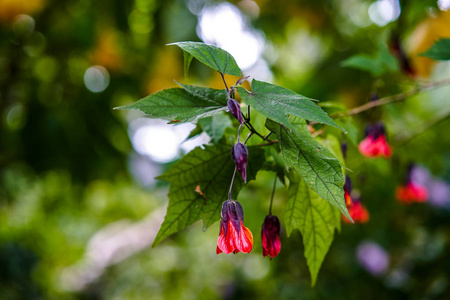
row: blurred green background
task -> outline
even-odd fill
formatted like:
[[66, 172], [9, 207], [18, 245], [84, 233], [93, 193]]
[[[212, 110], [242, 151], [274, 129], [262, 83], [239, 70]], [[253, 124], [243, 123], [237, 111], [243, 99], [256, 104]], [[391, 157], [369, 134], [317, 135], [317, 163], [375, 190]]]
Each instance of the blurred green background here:
[[[343, 225], [325, 259], [315, 288], [311, 288], [300, 235], [297, 231], [289, 240], [283, 231], [281, 254], [271, 261], [262, 258], [259, 231], [268, 209], [273, 173], [264, 171], [240, 193], [239, 199], [245, 210], [246, 225], [254, 233], [255, 243], [251, 254], [215, 255], [219, 225], [203, 232], [200, 221], [151, 249], [151, 243], [164, 217], [168, 186], [153, 179], [189, 149], [209, 140], [205, 135], [178, 147], [195, 125], [170, 126], [161, 121], [148, 119], [135, 112], [113, 110], [162, 89], [175, 86], [174, 80], [222, 89], [221, 77], [193, 61], [188, 80], [183, 75], [183, 56], [179, 48], [164, 46], [172, 42], [189, 40], [213, 43], [229, 51], [236, 59], [246, 75], [278, 84], [312, 98], [335, 103], [327, 112], [332, 113], [341, 105], [350, 108], [366, 103], [375, 92], [380, 97], [411, 90], [417, 85], [450, 77], [449, 61], [437, 63], [417, 55], [430, 47], [438, 37], [450, 37], [450, 1], [342, 0], [263, 0], [221, 1], [199, 0], [74, 1], [38, 0], [0, 0], [0, 299], [364, 299], [450, 299], [450, 183], [449, 86], [418, 94], [403, 102], [388, 105], [342, 120], [350, 134], [338, 136], [349, 144], [347, 163], [355, 190], [369, 210], [371, 218], [367, 224]], [[365, 158], [358, 153], [357, 144], [363, 137], [364, 125], [382, 119], [395, 153], [390, 160]], [[401, 183], [410, 162], [420, 165], [419, 177], [429, 189], [429, 203], [406, 206], [395, 201], [395, 187]], [[396, 41], [401, 45], [402, 53], [394, 63], [377, 74], [341, 66], [341, 62], [353, 55], [362, 54], [375, 57], [384, 46], [394, 52]], [[275, 195], [273, 212], [282, 219], [287, 196], [286, 190], [280, 183]], [[403, 66], [406, 58], [413, 73]]]

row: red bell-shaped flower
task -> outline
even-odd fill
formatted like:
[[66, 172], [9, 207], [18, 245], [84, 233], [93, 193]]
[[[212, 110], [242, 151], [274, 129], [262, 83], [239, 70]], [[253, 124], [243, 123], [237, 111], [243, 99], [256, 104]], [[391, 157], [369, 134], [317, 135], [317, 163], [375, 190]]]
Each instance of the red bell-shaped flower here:
[[[352, 182], [349, 176], [347, 174], [346, 179], [344, 186], [344, 189], [346, 204], [348, 210], [351, 217], [355, 223], [365, 223], [369, 221], [370, 217], [368, 210], [366, 209], [358, 199], [354, 199], [351, 197], [352, 187]], [[351, 223], [348, 219], [342, 215], [342, 220], [347, 223]]]
[[261, 233], [262, 247], [263, 253], [263, 257], [270, 255], [271, 259], [278, 255], [280, 251], [281, 247], [281, 243], [279, 238], [280, 228], [280, 224], [279, 220], [276, 216], [272, 215], [267, 215], [262, 226]]
[[426, 202], [428, 198], [428, 193], [427, 188], [413, 181], [413, 179], [411, 175], [415, 166], [413, 164], [409, 164], [407, 172], [405, 178], [404, 185], [398, 186], [396, 190], [396, 197], [398, 201], [404, 204], [411, 204], [417, 202], [417, 203]]
[[243, 225], [243, 219], [244, 219], [242, 207], [240, 203], [234, 200], [227, 200], [223, 203], [221, 217], [222, 219], [220, 223], [220, 234], [217, 243], [216, 253], [226, 253], [226, 254], [239, 252], [248, 253], [252, 250], [253, 242], [253, 236], [250, 230]]
[[382, 157], [389, 158], [392, 154], [392, 150], [391, 146], [387, 143], [386, 136], [386, 132], [383, 123], [378, 123], [374, 125], [367, 125], [365, 131], [365, 139], [361, 141], [358, 147], [361, 154], [367, 157]]

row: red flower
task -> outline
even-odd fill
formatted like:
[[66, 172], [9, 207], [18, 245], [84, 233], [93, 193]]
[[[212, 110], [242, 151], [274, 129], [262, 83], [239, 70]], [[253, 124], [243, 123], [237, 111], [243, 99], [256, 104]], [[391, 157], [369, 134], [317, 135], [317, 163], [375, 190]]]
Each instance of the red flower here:
[[[347, 174], [346, 179], [344, 186], [345, 197], [346, 203], [347, 208], [351, 217], [355, 223], [365, 223], [369, 221], [370, 217], [367, 209], [363, 206], [359, 200], [352, 199], [351, 195], [352, 187], [352, 183], [350, 178]], [[347, 218], [342, 215], [342, 220], [347, 223], [351, 223]]]
[[220, 234], [218, 239], [216, 252], [217, 254], [222, 253], [228, 254], [232, 252], [235, 253], [239, 252], [248, 253], [252, 250], [253, 242], [253, 236], [250, 230], [243, 225], [243, 210], [241, 205], [239, 202], [232, 200], [228, 200], [223, 203], [221, 215], [220, 230]]
[[421, 202], [426, 202], [428, 198], [428, 193], [426, 188], [420, 185], [416, 184], [412, 182], [410, 182], [406, 184], [407, 185], [397, 187], [396, 192], [396, 197], [399, 202], [406, 204], [410, 204], [416, 202], [420, 203]]
[[368, 125], [365, 130], [365, 139], [361, 141], [358, 147], [361, 154], [367, 157], [382, 157], [389, 158], [392, 154], [392, 150], [391, 146], [387, 142], [385, 129], [382, 123], [378, 123], [374, 125]]
[[[352, 219], [353, 219], [355, 223], [366, 223], [370, 220], [370, 216], [367, 209], [362, 205], [360, 201], [354, 200], [351, 205], [350, 207], [347, 207], [350, 215]], [[343, 216], [343, 221], [347, 223], [351, 223], [348, 219]]]
[[280, 228], [280, 224], [279, 220], [276, 216], [272, 215], [266, 216], [261, 230], [261, 234], [263, 253], [263, 257], [270, 255], [271, 259], [278, 255], [280, 251], [281, 247], [281, 243], [279, 238]]

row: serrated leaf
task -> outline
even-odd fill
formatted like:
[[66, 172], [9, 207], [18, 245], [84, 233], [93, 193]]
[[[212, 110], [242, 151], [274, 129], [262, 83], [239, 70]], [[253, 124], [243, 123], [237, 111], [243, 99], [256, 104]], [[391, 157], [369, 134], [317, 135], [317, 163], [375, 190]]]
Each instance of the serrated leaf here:
[[223, 136], [226, 128], [231, 127], [232, 123], [228, 115], [221, 113], [223, 114], [218, 114], [211, 117], [204, 118], [199, 120], [198, 122], [202, 127], [203, 129], [216, 144], [219, 142], [219, 141]]
[[[170, 182], [169, 199], [169, 203], [165, 219], [154, 241], [153, 246], [155, 246], [161, 241], [168, 236], [183, 229], [201, 218], [204, 220], [204, 229], [205, 229], [220, 218], [220, 209], [222, 204], [228, 197], [228, 191], [235, 165], [231, 158], [231, 146], [225, 145], [216, 145], [203, 148], [196, 148], [185, 156], [163, 174], [156, 178]], [[257, 147], [248, 147], [249, 153], [249, 162], [247, 168], [248, 180], [254, 179], [258, 170], [264, 161], [264, 151]], [[237, 173], [232, 190], [232, 196], [235, 200], [237, 196], [244, 184], [242, 179]]]
[[291, 117], [291, 122], [296, 129], [292, 130], [280, 124], [268, 119], [266, 123], [266, 127], [277, 135], [285, 164], [287, 169], [293, 169], [301, 174], [307, 185], [324, 199], [337, 208], [350, 220], [352, 220], [345, 204], [343, 185], [344, 185], [344, 178], [340, 163], [337, 158], [332, 155], [330, 151], [318, 143], [311, 135], [306, 126], [305, 121], [297, 117]]
[[216, 114], [227, 109], [227, 95], [225, 90], [220, 90], [209, 88], [185, 85], [180, 85], [184, 88], [173, 88], [164, 90], [148, 96], [130, 105], [114, 108], [117, 109], [137, 109], [154, 118], [160, 118], [170, 120], [174, 123], [179, 122], [191, 122], [201, 118], [208, 117]]
[[188, 75], [189, 68], [192, 61], [193, 57], [189, 52], [183, 52], [184, 62], [184, 71], [185, 79], [187, 79]]
[[312, 286], [315, 285], [320, 268], [334, 238], [334, 233], [335, 229], [340, 228], [340, 215], [338, 210], [320, 197], [317, 193], [308, 188], [304, 180], [303, 181], [297, 172], [292, 172], [288, 174], [290, 180], [290, 184], [288, 192], [289, 198], [286, 207], [284, 218], [285, 227], [288, 237], [294, 229], [299, 229], [303, 237], [304, 249], [304, 254], [311, 274]]
[[269, 118], [284, 125], [285, 127], [293, 129], [293, 127], [289, 122], [287, 115], [289, 114], [301, 117], [308, 120], [330, 125], [342, 129], [311, 99], [279, 86], [253, 79], [252, 83], [251, 92], [241, 87], [238, 87], [239, 94], [244, 101], [246, 103], [251, 106], [264, 115]]
[[434, 60], [450, 60], [450, 39], [448, 38], [442, 38], [437, 41], [425, 52], [419, 55], [424, 56]]
[[189, 41], [185, 42], [180, 42], [169, 44], [167, 45], [176, 45], [182, 49], [190, 54], [202, 63], [211, 68], [217, 71], [222, 74], [229, 74], [235, 76], [241, 76], [241, 71], [232, 55], [226, 51], [218, 47], [212, 45], [206, 44], [199, 42], [192, 42]]

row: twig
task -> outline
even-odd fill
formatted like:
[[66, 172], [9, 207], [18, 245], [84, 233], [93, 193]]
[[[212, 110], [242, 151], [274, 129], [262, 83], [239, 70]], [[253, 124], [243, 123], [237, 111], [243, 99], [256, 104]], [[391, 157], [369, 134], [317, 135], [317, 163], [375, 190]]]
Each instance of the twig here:
[[434, 89], [443, 86], [450, 84], [450, 78], [449, 78], [434, 82], [421, 86], [415, 88], [410, 91], [403, 93], [378, 99], [379, 100], [372, 101], [358, 107], [352, 109], [345, 113], [337, 114], [332, 117], [334, 118], [338, 118], [355, 115], [375, 107], [403, 100], [407, 98], [420, 92]]
[[398, 146], [404, 145], [430, 128], [450, 118], [450, 110], [448, 109], [443, 111], [442, 111], [433, 117], [432, 119], [422, 122], [421, 126], [417, 129], [412, 132], [408, 133], [401, 133], [397, 135], [394, 139], [396, 142]]

